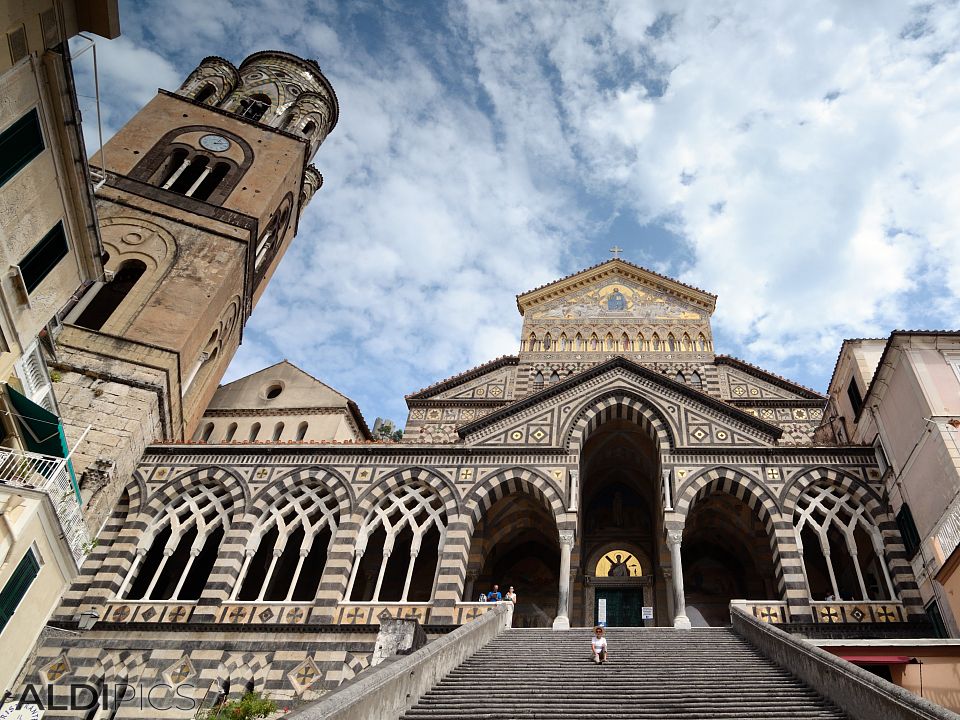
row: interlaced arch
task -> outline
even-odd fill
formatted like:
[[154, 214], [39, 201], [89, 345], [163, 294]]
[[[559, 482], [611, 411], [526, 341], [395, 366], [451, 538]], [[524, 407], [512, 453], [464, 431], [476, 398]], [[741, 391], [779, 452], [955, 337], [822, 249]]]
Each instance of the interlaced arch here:
[[[865, 506], [856, 500], [848, 489], [830, 483], [820, 482], [809, 486], [797, 498], [794, 515], [794, 525], [799, 551], [804, 552], [804, 531], [809, 528], [818, 540], [820, 551], [823, 555], [833, 594], [836, 599], [841, 599], [843, 595], [836, 568], [839, 561], [835, 561], [835, 552], [838, 548], [837, 537], [844, 541], [841, 549], [847, 552], [855, 574], [862, 600], [887, 598], [871, 598], [865, 579], [862, 548], [858, 546], [857, 529], [861, 530], [867, 537], [883, 576], [889, 598], [896, 598], [896, 593], [885, 559], [883, 536], [880, 530], [870, 517]], [[805, 561], [804, 566], [809, 578], [810, 570]]]
[[194, 600], [198, 599], [213, 566], [223, 536], [230, 528], [234, 507], [235, 496], [216, 476], [207, 475], [185, 485], [182, 492], [170, 492], [167, 502], [155, 511], [139, 541], [135, 558], [119, 595], [132, 599], [155, 600]]
[[327, 548], [331, 545], [339, 524], [339, 501], [333, 491], [319, 480], [311, 478], [291, 491], [277, 495], [261, 513], [249, 535], [244, 554], [245, 558], [231, 599], [267, 601], [312, 600], [316, 592], [326, 559]]
[[[435, 489], [420, 479], [399, 486], [385, 496], [369, 511], [359, 532], [356, 544], [356, 557], [345, 596], [351, 598], [355, 594], [370, 595], [369, 600], [374, 602], [386, 600], [381, 595], [389, 566], [398, 564], [389, 562], [395, 550], [409, 542], [409, 556], [399, 601], [407, 602], [410, 596], [411, 586], [418, 558], [427, 538], [438, 536], [436, 550], [437, 558], [444, 541], [447, 525], [447, 512], [443, 499]], [[371, 565], [364, 557], [369, 544], [374, 551], [380, 550], [379, 564], [375, 583], [372, 588], [364, 586], [361, 592], [355, 593], [358, 573]], [[418, 587], [418, 594], [422, 594], [423, 587]]]

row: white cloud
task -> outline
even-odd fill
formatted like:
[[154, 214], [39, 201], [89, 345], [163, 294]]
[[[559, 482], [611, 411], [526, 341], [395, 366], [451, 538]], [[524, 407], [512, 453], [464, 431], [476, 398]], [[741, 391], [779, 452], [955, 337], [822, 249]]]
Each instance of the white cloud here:
[[[842, 336], [879, 335], [919, 320], [953, 326], [960, 303], [960, 202], [960, 88], [957, 84], [960, 17], [955, 4], [743, 3], [499, 3], [465, 0], [440, 8], [418, 4], [384, 7], [372, 3], [244, 2], [172, 0], [159, 6], [124, 6], [125, 40], [110, 58], [108, 104], [113, 128], [159, 85], [174, 87], [202, 56], [218, 53], [238, 62], [248, 52], [273, 46], [319, 59], [341, 98], [342, 120], [315, 158], [327, 181], [301, 222], [301, 233], [258, 308], [230, 378], [286, 356], [358, 400], [368, 414], [403, 415], [401, 395], [518, 347], [514, 295], [605, 257], [611, 213], [669, 227], [685, 241], [683, 252], [653, 257], [650, 264], [719, 295], [715, 326], [727, 351], [823, 387]], [[918, 308], [916, 298], [936, 287], [937, 301]]]
[[[810, 348], [833, 355], [842, 336], [885, 333], [892, 327], [911, 323], [910, 292], [922, 282], [921, 267], [932, 264], [947, 276], [954, 293], [960, 285], [960, 243], [949, 241], [960, 229], [957, 205], [948, 195], [960, 179], [957, 86], [957, 6], [934, 6], [923, 20], [926, 5], [836, 6], [832, 3], [750, 6], [732, 2], [676, 7], [664, 33], [653, 32], [654, 14], [625, 20], [622, 4], [582, 6], [550, 32], [534, 35], [513, 19], [490, 15], [479, 0], [468, 5], [482, 78], [498, 69], [484, 60], [507, 52], [527, 59], [549, 51], [558, 85], [545, 92], [561, 102], [559, 114], [571, 122], [565, 134], [592, 179], [646, 222], [669, 216], [692, 246], [695, 259], [682, 278], [720, 294], [715, 326], [754, 361], [774, 363], [775, 368], [808, 360]], [[591, 37], [602, 36], [607, 59], [635, 71], [606, 78], [596, 57], [584, 54]], [[667, 85], [663, 98], [652, 96], [645, 90], [653, 78]], [[549, 15], [551, 4], [530, 11]], [[534, 81], [528, 87], [534, 94], [543, 87]], [[581, 52], [552, 52], [557, 46]]]

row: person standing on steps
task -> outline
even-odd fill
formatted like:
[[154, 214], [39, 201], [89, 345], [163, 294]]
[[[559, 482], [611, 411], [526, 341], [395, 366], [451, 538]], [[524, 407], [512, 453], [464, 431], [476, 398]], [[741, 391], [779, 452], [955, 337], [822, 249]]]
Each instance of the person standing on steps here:
[[594, 630], [595, 635], [592, 639], [592, 649], [594, 662], [598, 664], [603, 664], [607, 658], [607, 641], [604, 635], [604, 627], [597, 626]]
[[508, 591], [504, 597], [505, 600], [512, 603], [516, 606], [517, 600], [517, 595], [515, 591], [513, 586], [510, 586]]
[[493, 584], [493, 588], [487, 595], [487, 602], [502, 602], [502, 595], [497, 584]]

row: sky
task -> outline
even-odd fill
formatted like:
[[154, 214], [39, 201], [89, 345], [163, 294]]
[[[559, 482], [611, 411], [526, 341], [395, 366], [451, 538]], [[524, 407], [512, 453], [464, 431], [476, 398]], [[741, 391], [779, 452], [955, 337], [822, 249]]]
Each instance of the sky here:
[[[340, 122], [313, 159], [326, 181], [301, 218], [299, 234], [254, 313], [224, 382], [286, 358], [355, 400], [370, 424], [377, 415], [405, 421], [404, 395], [520, 347], [515, 295], [609, 258], [613, 244], [624, 248], [623, 258], [719, 295], [713, 322], [715, 348], [824, 392], [844, 337], [885, 337], [894, 329], [958, 329], [960, 316], [960, 8], [957, 1], [733, 2], [578, 2], [251, 0], [120, 0], [122, 37], [97, 43], [103, 131], [108, 138], [161, 88], [174, 91], [205, 55], [220, 55], [237, 64], [254, 51], [274, 48], [317, 60], [339, 96]], [[93, 96], [90, 52], [76, 59], [79, 93]], [[90, 154], [96, 150], [96, 108], [84, 97], [84, 128]]]

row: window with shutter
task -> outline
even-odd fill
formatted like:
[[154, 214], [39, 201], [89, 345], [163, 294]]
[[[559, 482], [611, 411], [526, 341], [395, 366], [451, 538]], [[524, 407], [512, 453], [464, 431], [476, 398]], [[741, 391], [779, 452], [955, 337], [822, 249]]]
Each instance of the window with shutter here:
[[27, 292], [32, 292], [69, 252], [64, 226], [62, 220], [42, 238], [34, 247], [18, 264]]
[[36, 109], [31, 111], [0, 133], [0, 187], [14, 176], [44, 150], [44, 144], [38, 115]]
[[39, 572], [40, 564], [32, 547], [24, 555], [0, 593], [0, 632], [2, 632]]

